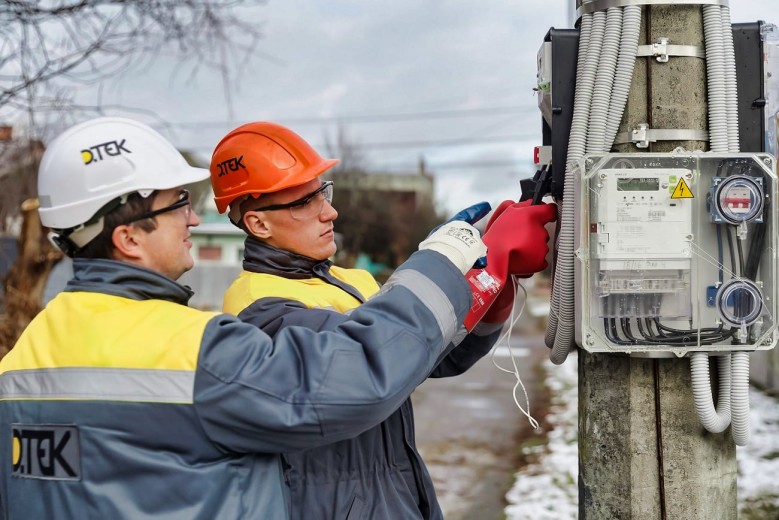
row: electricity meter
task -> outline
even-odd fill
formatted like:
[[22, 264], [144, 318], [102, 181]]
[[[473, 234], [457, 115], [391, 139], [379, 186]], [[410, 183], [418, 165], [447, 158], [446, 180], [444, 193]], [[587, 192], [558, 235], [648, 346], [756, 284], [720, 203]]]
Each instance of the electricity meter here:
[[575, 171], [576, 194], [575, 283], [577, 294], [576, 343], [592, 352], [623, 352], [643, 356], [683, 355], [692, 351], [723, 351], [769, 349], [779, 341], [776, 318], [777, 314], [777, 212], [770, 202], [776, 196], [777, 184], [774, 158], [766, 154], [680, 153], [666, 154], [602, 154], [585, 156]]

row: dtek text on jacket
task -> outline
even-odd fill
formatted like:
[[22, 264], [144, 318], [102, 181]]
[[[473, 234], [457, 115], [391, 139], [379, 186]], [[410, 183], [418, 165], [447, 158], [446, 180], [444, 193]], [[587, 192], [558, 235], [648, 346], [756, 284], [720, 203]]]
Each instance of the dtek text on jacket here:
[[[442, 514], [429, 473], [416, 448], [412, 404], [407, 398], [398, 410], [384, 421], [354, 438], [296, 453], [284, 454], [283, 461], [286, 482], [290, 489], [290, 508], [292, 520], [325, 519], [368, 519], [377, 520], [442, 519]], [[245, 243], [244, 271], [227, 291], [223, 309], [275, 336], [289, 326], [303, 326], [317, 330], [329, 330], [348, 319], [347, 315], [380, 289], [367, 271], [340, 268], [327, 261], [322, 262], [271, 247], [249, 236]], [[432, 378], [459, 375], [488, 352], [499, 335], [500, 325], [480, 325], [455, 348], [447, 353], [432, 373]], [[398, 349], [394, 355], [399, 360], [404, 349]]]
[[460, 272], [440, 254], [421, 250], [391, 279], [383, 293], [351, 314], [351, 319], [321, 335], [303, 327], [291, 327], [271, 338], [256, 328], [225, 314], [208, 313], [185, 307], [191, 291], [158, 273], [111, 260], [75, 260], [74, 278], [29, 325], [12, 351], [0, 361], [0, 517], [10, 519], [242, 519], [286, 519], [288, 514], [279, 453], [300, 450], [352, 437], [387, 418], [427, 375], [457, 331], [470, 303], [469, 289]]

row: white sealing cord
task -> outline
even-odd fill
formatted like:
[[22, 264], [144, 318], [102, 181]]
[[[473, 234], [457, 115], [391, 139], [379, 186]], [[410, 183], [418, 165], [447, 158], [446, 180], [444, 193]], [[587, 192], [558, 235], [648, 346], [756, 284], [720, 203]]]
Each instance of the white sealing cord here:
[[[519, 370], [510, 343], [510, 337], [512, 329], [523, 313], [527, 302], [527, 292], [523, 285], [519, 283], [516, 276], [512, 275], [511, 279], [515, 295], [518, 287], [522, 290], [523, 296], [523, 301], [518, 313], [517, 312], [515, 317], [516, 305], [516, 297], [512, 306], [511, 317], [508, 321], [509, 325], [505, 330], [493, 347], [491, 356], [494, 366], [500, 370], [514, 375], [516, 379], [516, 383], [513, 388], [512, 395], [517, 408], [526, 416], [530, 424], [533, 429], [539, 429], [538, 421], [530, 415], [530, 406], [528, 394], [519, 374]], [[508, 369], [499, 365], [495, 357], [497, 351], [497, 347], [506, 338], [506, 344], [512, 364], [512, 369]], [[517, 392], [517, 388], [521, 388], [524, 395], [527, 410], [519, 403]]]

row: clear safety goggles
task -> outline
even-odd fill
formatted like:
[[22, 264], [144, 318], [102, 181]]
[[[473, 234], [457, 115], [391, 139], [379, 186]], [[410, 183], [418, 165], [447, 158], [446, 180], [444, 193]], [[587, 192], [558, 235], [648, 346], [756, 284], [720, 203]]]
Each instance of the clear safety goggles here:
[[332, 204], [334, 181], [325, 181], [318, 189], [300, 198], [288, 203], [276, 204], [255, 208], [251, 211], [272, 211], [276, 210], [289, 209], [292, 218], [296, 220], [306, 220], [320, 215], [323, 209], [325, 201]]

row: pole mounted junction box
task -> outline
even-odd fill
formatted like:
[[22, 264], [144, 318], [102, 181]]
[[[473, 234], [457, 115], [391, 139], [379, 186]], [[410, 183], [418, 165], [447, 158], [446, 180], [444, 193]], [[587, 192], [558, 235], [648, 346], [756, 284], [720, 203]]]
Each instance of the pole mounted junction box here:
[[683, 356], [692, 351], [706, 352], [771, 349], [779, 342], [777, 292], [779, 261], [777, 251], [777, 189], [776, 160], [768, 153], [729, 154], [680, 152], [668, 154], [602, 154], [585, 156], [574, 172], [576, 198], [575, 217], [576, 342], [589, 352], [617, 352], [646, 356]]
[[549, 194], [559, 197], [563, 197], [568, 142], [573, 114], [579, 33], [579, 29], [560, 29], [550, 28], [537, 54], [537, 85], [538, 105], [542, 115], [542, 144], [541, 149], [545, 150], [544, 162], [535, 162], [541, 168], [533, 178], [521, 180], [522, 200], [533, 198], [539, 199], [544, 195]]

